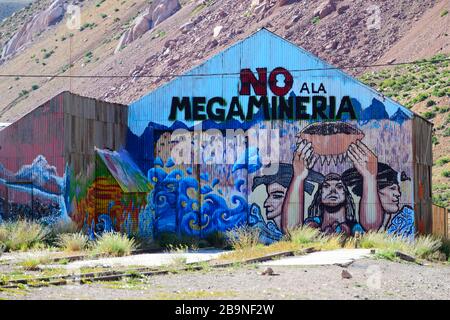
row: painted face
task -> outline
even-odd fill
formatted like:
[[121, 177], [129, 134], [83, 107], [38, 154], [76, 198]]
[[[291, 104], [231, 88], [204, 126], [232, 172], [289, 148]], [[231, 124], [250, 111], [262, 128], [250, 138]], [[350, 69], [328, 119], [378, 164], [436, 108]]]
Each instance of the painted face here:
[[322, 199], [321, 199], [323, 204], [329, 206], [334, 207], [338, 205], [343, 204], [345, 200], [345, 196], [344, 185], [342, 181], [340, 180], [328, 180], [330, 181], [325, 181], [322, 186]]
[[283, 201], [284, 203], [285, 194], [287, 189], [281, 185], [277, 183], [273, 183], [267, 186], [268, 197], [264, 203], [264, 208], [266, 209], [267, 219], [273, 219], [281, 215], [282, 211]]
[[400, 188], [398, 184], [393, 184], [391, 185], [386, 187], [382, 189], [378, 190], [378, 192], [382, 206], [385, 212], [389, 214], [393, 214], [396, 213], [400, 210], [399, 205], [401, 195]]

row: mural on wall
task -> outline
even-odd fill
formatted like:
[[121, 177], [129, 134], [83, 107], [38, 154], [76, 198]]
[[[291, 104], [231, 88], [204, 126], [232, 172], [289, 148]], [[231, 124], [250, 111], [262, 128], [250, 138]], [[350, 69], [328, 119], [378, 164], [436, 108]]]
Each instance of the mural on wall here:
[[150, 185], [131, 160], [126, 150], [116, 151], [96, 149], [95, 174], [94, 180], [90, 182], [87, 188], [86, 195], [78, 193], [74, 212], [77, 214], [72, 217], [84, 231], [93, 238], [105, 232], [114, 231], [124, 232], [130, 234], [140, 234], [146, 221], [141, 218], [141, 213], [146, 206], [147, 193], [152, 189]]
[[[379, 162], [377, 156], [363, 141], [364, 133], [356, 127], [347, 123], [339, 122], [330, 123], [322, 122], [309, 125], [296, 136], [296, 145], [292, 160], [293, 176], [287, 191], [282, 213], [282, 226], [284, 230], [301, 225], [306, 225], [317, 228], [326, 233], [344, 233], [349, 236], [359, 232], [383, 230], [409, 236], [414, 233], [414, 215], [412, 209], [406, 205], [401, 208], [401, 195], [400, 182], [411, 181], [410, 177], [403, 170], [401, 175], [389, 165]], [[322, 179], [318, 181], [316, 190], [309, 201], [305, 197], [304, 185], [319, 158], [321, 173], [325, 173]], [[399, 144], [396, 156], [400, 157], [403, 148]], [[327, 168], [333, 161], [333, 166], [331, 170]], [[344, 170], [348, 165], [352, 167]]]
[[[188, 73], [189, 77], [180, 77], [142, 98], [129, 106], [126, 144], [119, 150], [97, 149], [93, 152], [64, 156], [64, 142], [50, 130], [44, 135], [39, 130], [53, 122], [49, 118], [42, 127], [38, 116], [32, 120], [33, 135], [43, 140], [33, 145], [16, 140], [22, 137], [14, 129], [0, 135], [0, 150], [4, 155], [0, 160], [0, 215], [2, 220], [22, 217], [37, 219], [50, 224], [61, 218], [70, 219], [92, 237], [113, 230], [154, 238], [166, 233], [204, 238], [215, 232], [224, 232], [239, 226], [249, 225], [260, 230], [260, 241], [267, 244], [280, 240], [289, 229], [305, 225], [320, 229], [323, 233], [341, 233], [348, 236], [376, 229], [412, 237], [415, 232], [413, 204], [414, 200], [412, 133], [412, 113], [301, 49], [262, 29], [249, 38], [224, 51]], [[91, 141], [89, 135], [74, 152], [79, 152]], [[54, 109], [55, 118], [60, 120], [64, 118], [61, 110]], [[95, 128], [76, 118], [80, 128]], [[24, 145], [26, 158], [18, 151], [17, 144]], [[74, 124], [71, 130], [82, 136], [83, 131]], [[55, 122], [57, 132], [63, 132], [62, 122]], [[51, 114], [45, 107], [40, 116]]]
[[[168, 231], [189, 235], [204, 236], [213, 231], [225, 231], [239, 225], [248, 224], [259, 229], [261, 242], [268, 243], [280, 240], [287, 230], [304, 225], [317, 228], [326, 233], [341, 233], [350, 235], [377, 229], [407, 236], [414, 235], [412, 144], [412, 112], [371, 90], [338, 70], [322, 71], [329, 66], [317, 58], [265, 30], [261, 31], [218, 55], [188, 73], [191, 77], [180, 77], [130, 105], [129, 114], [129, 131], [126, 148], [142, 172], [146, 172], [154, 188], [147, 200], [148, 215], [154, 218], [154, 234]], [[266, 163], [264, 145], [249, 145], [250, 136], [265, 130], [278, 133], [278, 158]], [[242, 149], [235, 143], [229, 148], [228, 130], [237, 131], [248, 138]], [[184, 162], [180, 163], [171, 158], [179, 145], [192, 146], [184, 155]], [[214, 144], [201, 136], [212, 131], [220, 147], [210, 147]], [[269, 51], [260, 56], [251, 49], [256, 46]], [[196, 75], [209, 73], [230, 75], [205, 77]], [[180, 130], [186, 133], [183, 139], [173, 138]], [[209, 158], [223, 159], [213, 164], [209, 163]], [[200, 143], [194, 136], [200, 132]], [[284, 55], [297, 58], [285, 60]], [[276, 164], [277, 170], [267, 170]], [[241, 61], [237, 66], [230, 61]]]
[[24, 165], [15, 173], [8, 170], [2, 165], [0, 165], [0, 221], [14, 221], [22, 219], [33, 220], [37, 220], [45, 224], [51, 224], [61, 219], [68, 221], [66, 205], [66, 185], [68, 180], [68, 176], [59, 177], [57, 173], [56, 167], [49, 165], [45, 157], [40, 154], [30, 165]]

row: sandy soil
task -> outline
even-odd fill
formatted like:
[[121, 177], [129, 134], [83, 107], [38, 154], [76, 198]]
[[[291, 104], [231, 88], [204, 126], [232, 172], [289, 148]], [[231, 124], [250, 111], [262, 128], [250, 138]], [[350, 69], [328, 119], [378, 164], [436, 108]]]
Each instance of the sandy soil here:
[[259, 275], [264, 267], [256, 265], [198, 272], [186, 272], [142, 279], [84, 285], [75, 285], [0, 292], [0, 298], [5, 299], [344, 299], [450, 299], [450, 265], [433, 264], [422, 266], [416, 264], [391, 262], [382, 260], [363, 259], [353, 263], [347, 269], [352, 275], [352, 279], [342, 279], [342, 268], [337, 266], [277, 267], [273, 268], [277, 276], [265, 276]]

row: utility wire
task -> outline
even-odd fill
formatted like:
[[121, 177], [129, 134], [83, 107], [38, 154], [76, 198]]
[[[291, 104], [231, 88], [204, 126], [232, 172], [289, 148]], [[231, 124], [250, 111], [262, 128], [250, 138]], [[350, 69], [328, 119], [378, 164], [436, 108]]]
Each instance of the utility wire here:
[[[199, 74], [164, 74], [154, 75], [150, 74], [146, 75], [138, 75], [134, 76], [130, 75], [70, 75], [56, 74], [52, 75], [48, 74], [47, 75], [43, 74], [38, 75], [32, 74], [0, 74], [0, 77], [7, 78], [47, 78], [93, 78], [97, 79], [102, 78], [162, 78], [185, 77], [198, 77], [221, 76], [227, 76], [240, 75], [240, 73], [237, 72], [233, 73], [221, 73]], [[378, 67], [391, 66], [410, 65], [433, 64], [450, 61], [450, 57], [445, 59], [441, 59], [426, 61], [401, 62], [395, 63], [376, 64], [364, 65], [360, 65], [337, 67], [318, 68], [302, 69], [297, 69], [287, 70], [290, 72], [301, 72], [318, 71], [327, 70], [350, 69]]]

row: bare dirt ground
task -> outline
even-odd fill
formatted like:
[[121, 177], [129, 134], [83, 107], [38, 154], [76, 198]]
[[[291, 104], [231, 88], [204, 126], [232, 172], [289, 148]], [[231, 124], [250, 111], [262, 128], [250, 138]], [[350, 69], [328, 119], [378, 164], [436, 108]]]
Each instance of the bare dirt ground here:
[[284, 299], [340, 299], [344, 300], [355, 299], [450, 299], [450, 265], [436, 264], [420, 265], [408, 263], [391, 262], [383, 260], [363, 259], [353, 263], [346, 269], [352, 274], [352, 279], [343, 279], [341, 275], [343, 268], [339, 266], [274, 267], [274, 272], [279, 275], [265, 276], [259, 274], [264, 270], [264, 266], [256, 265], [237, 266], [229, 268], [187, 272], [136, 279], [127, 279], [120, 281], [89, 284], [17, 289], [0, 292], [0, 299], [104, 299], [108, 300], [115, 299]]

